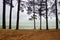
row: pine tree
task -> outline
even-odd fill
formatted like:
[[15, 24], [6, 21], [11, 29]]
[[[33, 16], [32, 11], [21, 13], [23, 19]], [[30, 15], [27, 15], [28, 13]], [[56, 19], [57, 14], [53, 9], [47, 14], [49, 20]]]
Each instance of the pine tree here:
[[16, 28], [17, 30], [19, 27], [19, 17], [20, 5], [20, 0], [18, 0], [18, 5], [17, 16]]
[[46, 1], [46, 30], [48, 30], [48, 15], [47, 4], [47, 0]]
[[57, 0], [55, 0], [55, 4], [56, 12], [56, 29], [58, 29], [58, 19], [57, 8]]
[[6, 10], [5, 0], [3, 0], [3, 17], [2, 21], [3, 19], [2, 24], [3, 29], [7, 28], [6, 27], [5, 16], [5, 8]]
[[12, 10], [12, 0], [11, 1], [11, 2], [10, 6], [11, 4], [10, 9], [10, 14], [9, 25], [9, 29], [11, 29], [11, 22]]

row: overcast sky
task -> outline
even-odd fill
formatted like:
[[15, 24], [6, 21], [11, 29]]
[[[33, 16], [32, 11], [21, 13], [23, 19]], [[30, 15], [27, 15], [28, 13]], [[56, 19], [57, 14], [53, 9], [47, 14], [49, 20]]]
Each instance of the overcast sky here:
[[[34, 26], [33, 22], [34, 23], [33, 19], [32, 21], [28, 20], [29, 19], [31, 15], [28, 15], [26, 9], [23, 13], [21, 12], [20, 11], [19, 20], [19, 28], [24, 29], [22, 28], [29, 29], [33, 29], [34, 27], [32, 26]], [[13, 3], [15, 7], [12, 9], [12, 28], [14, 29], [16, 27], [16, 23], [17, 13], [17, 4], [16, 0], [14, 0]], [[8, 5], [6, 5], [6, 26], [10, 25], [9, 24], [9, 18], [10, 10], [10, 6]], [[56, 27], [55, 24], [56, 24], [55, 21], [55, 17], [52, 18], [54, 19], [50, 19], [49, 17], [48, 21], [49, 19], [49, 28], [55, 28]], [[2, 16], [3, 6], [2, 8], [3, 4], [3, 0], [0, 0], [0, 25], [2, 25]], [[46, 27], [46, 22], [45, 18], [42, 17], [42, 28], [45, 29]], [[39, 17], [36, 21], [36, 28], [39, 29]], [[59, 4], [57, 5], [59, 10], [57, 11], [60, 12], [60, 9]], [[48, 2], [49, 6], [49, 8], [51, 4], [49, 3]], [[50, 1], [53, 2], [52, 0]], [[59, 26], [60, 28], [60, 23]], [[26, 1], [28, 0], [24, 0]], [[59, 3], [59, 0], [58, 1]], [[60, 18], [59, 17], [59, 19], [60, 19]]]

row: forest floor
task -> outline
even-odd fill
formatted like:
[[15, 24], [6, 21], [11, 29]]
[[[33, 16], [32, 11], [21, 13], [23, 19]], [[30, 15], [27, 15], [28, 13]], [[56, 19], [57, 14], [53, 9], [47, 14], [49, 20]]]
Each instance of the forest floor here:
[[60, 29], [58, 30], [10, 30], [0, 29], [0, 40], [60, 40]]

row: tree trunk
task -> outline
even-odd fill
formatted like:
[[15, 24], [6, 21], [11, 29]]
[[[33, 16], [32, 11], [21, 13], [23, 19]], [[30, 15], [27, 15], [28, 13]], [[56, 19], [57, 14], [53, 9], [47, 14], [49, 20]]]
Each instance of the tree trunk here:
[[18, 0], [18, 5], [17, 16], [16, 28], [16, 31], [18, 29], [19, 25], [19, 17], [20, 5], [20, 0]]
[[56, 29], [58, 29], [58, 19], [57, 8], [57, 0], [55, 0], [55, 4], [56, 12]]
[[41, 15], [42, 17], [41, 13], [42, 15], [41, 11], [42, 13], [41, 8], [42, 10], [42, 4], [43, 0], [42, 0], [40, 5], [41, 5], [40, 9], [39, 10], [40, 22], [40, 29], [41, 31], [42, 24], [42, 20]]
[[46, 30], [48, 30], [48, 15], [47, 4], [47, 0], [46, 1]]
[[3, 0], [3, 16], [2, 21], [3, 19], [2, 24], [3, 29], [6, 29], [5, 17], [5, 8], [6, 10], [5, 0]]
[[12, 10], [12, 0], [11, 1], [10, 11], [10, 15], [9, 24], [9, 29], [11, 29], [11, 22]]
[[35, 18], [35, 0], [33, 0], [34, 5], [33, 6], [33, 11], [34, 15], [33, 13], [34, 17], [34, 29], [36, 29], [36, 25]]
[[42, 23], [41, 16], [41, 10], [40, 12], [40, 31], [42, 26], [41, 23], [42, 25], [41, 21]]

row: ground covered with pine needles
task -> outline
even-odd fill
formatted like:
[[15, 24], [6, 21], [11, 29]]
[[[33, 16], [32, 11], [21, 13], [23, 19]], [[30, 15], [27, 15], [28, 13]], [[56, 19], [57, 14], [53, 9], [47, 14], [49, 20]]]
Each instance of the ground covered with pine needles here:
[[0, 29], [0, 40], [60, 40], [60, 29], [58, 30], [10, 30]]

